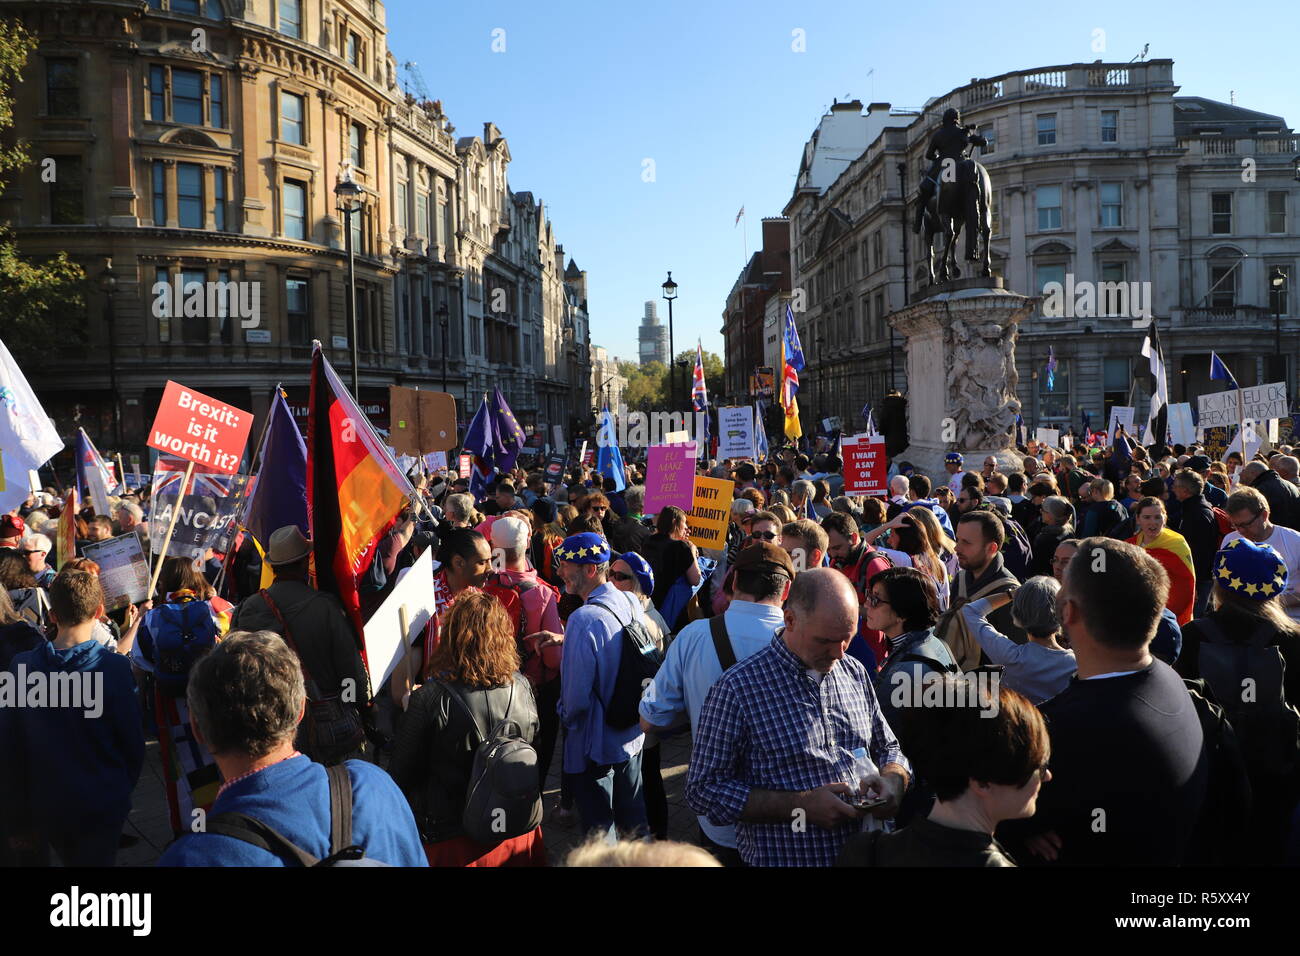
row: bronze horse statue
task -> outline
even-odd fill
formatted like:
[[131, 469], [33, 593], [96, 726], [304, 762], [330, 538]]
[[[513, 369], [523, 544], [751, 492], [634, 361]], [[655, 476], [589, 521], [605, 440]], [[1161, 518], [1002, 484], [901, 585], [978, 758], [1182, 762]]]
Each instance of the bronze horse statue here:
[[992, 275], [989, 242], [991, 231], [990, 199], [992, 192], [991, 182], [986, 168], [971, 158], [958, 161], [945, 160], [944, 170], [935, 178], [936, 188], [925, 203], [923, 220], [929, 284], [936, 282], [935, 269], [934, 238], [941, 233], [943, 241], [938, 282], [947, 281], [962, 276], [955, 260], [955, 248], [958, 237], [964, 227], [966, 231], [965, 259], [970, 262], [982, 262], [980, 275], [987, 277]]

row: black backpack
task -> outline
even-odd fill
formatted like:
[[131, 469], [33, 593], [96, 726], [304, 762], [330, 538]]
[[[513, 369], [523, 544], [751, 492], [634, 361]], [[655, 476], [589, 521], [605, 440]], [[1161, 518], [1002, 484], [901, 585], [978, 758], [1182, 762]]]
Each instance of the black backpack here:
[[1208, 769], [1205, 798], [1184, 862], [1191, 865], [1233, 865], [1248, 863], [1249, 831], [1253, 802], [1253, 794], [1241, 746], [1224, 710], [1205, 681], [1184, 679], [1184, 683], [1189, 693], [1202, 729]]
[[331, 834], [329, 855], [321, 860], [306, 852], [268, 825], [248, 815], [232, 811], [216, 814], [207, 820], [204, 832], [217, 834], [240, 840], [279, 856], [285, 852], [300, 865], [306, 867], [358, 866], [382, 867], [391, 865], [365, 856], [365, 848], [352, 842], [352, 786], [346, 765], [340, 764], [326, 768], [330, 794]]
[[457, 687], [442, 681], [437, 681], [470, 719], [478, 738], [462, 813], [462, 829], [470, 839], [489, 846], [526, 834], [542, 823], [543, 808], [536, 750], [522, 736], [522, 727], [510, 717], [516, 683], [512, 677], [505, 714], [489, 733], [485, 732], [469, 702]]
[[625, 730], [639, 723], [639, 704], [645, 687], [655, 676], [663, 660], [663, 655], [644, 624], [634, 619], [625, 624], [612, 608], [600, 602], [593, 602], [593, 606], [601, 608], [612, 615], [620, 626], [621, 655], [613, 692], [605, 707], [605, 722], [615, 730]]
[[[1230, 642], [1216, 619], [1208, 616], [1197, 621], [1203, 635], [1199, 649], [1199, 672], [1225, 710], [1240, 742], [1245, 761], [1251, 773], [1283, 778], [1292, 775], [1300, 763], [1300, 712], [1285, 700], [1285, 663], [1278, 647], [1271, 642], [1271, 628], [1267, 623], [1261, 624], [1246, 642]], [[1245, 699], [1248, 685], [1252, 691], [1250, 700]]]

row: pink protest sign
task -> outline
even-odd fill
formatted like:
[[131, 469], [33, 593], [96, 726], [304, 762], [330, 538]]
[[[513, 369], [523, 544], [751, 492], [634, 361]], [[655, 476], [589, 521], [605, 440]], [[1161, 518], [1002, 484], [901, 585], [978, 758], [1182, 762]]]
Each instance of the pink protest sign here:
[[693, 506], [696, 451], [695, 442], [666, 446], [653, 446], [649, 448], [646, 479], [645, 514], [656, 514], [666, 507], [675, 506], [689, 512]]

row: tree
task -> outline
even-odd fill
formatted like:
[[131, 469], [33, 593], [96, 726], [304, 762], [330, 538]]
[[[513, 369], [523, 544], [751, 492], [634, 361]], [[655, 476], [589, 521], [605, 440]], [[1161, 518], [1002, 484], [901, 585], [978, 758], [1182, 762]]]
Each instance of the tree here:
[[[710, 395], [710, 405], [715, 404], [713, 394], [715, 390], [720, 397], [725, 389], [724, 381], [725, 367], [723, 361], [715, 352], [703, 351], [706, 388]], [[689, 398], [696, 357], [696, 350], [686, 350], [678, 354], [676, 362], [687, 361], [685, 380], [686, 397]], [[680, 389], [682, 375], [679, 366], [675, 370], [678, 377]]]
[[[32, 359], [55, 342], [62, 346], [84, 342], [84, 329], [76, 320], [84, 311], [83, 289], [85, 278], [84, 270], [63, 252], [38, 264], [19, 253], [13, 233], [7, 224], [0, 224], [0, 316], [4, 316], [3, 332], [4, 340], [19, 362]], [[0, 20], [0, 131], [12, 128], [14, 121], [14, 87], [20, 82], [23, 68], [37, 41], [14, 21]], [[31, 162], [24, 142], [0, 150], [0, 177]]]

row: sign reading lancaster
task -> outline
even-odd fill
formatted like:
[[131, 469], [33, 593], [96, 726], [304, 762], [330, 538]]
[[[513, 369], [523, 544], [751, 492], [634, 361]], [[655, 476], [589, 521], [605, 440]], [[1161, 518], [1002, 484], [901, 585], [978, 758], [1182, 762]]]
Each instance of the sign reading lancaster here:
[[168, 380], [147, 444], [154, 448], [225, 474], [233, 474], [238, 471], [254, 415]]

